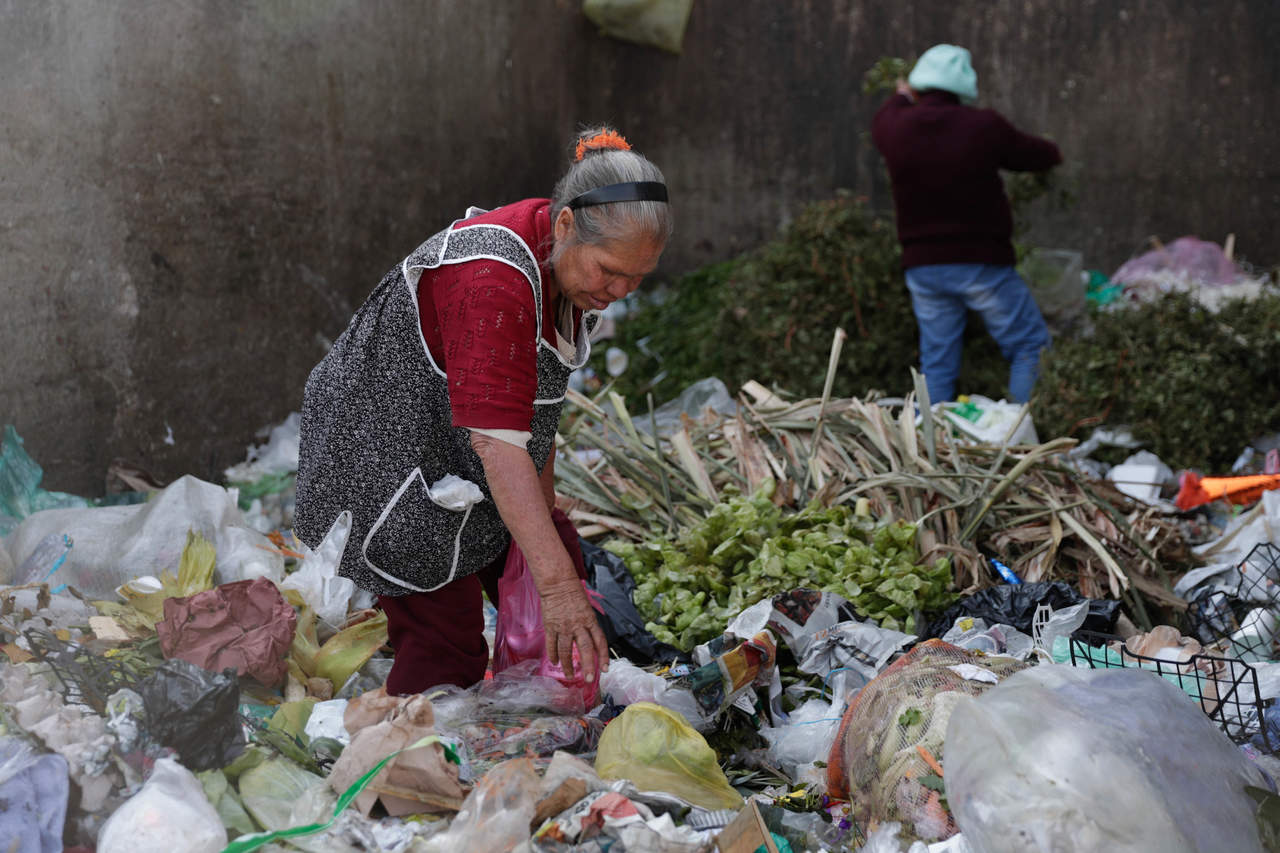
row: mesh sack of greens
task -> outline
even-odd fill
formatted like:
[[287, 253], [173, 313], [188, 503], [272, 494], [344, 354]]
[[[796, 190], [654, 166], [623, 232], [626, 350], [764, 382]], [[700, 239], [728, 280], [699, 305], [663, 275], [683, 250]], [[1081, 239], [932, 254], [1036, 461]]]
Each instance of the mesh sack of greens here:
[[854, 818], [861, 827], [892, 821], [902, 823], [903, 841], [936, 842], [953, 836], [959, 830], [946, 804], [942, 772], [947, 724], [961, 697], [979, 695], [1001, 680], [1028, 665], [1011, 658], [985, 656], [932, 639], [914, 648], [861, 689], [843, 716], [828, 762], [828, 793], [834, 797], [848, 797]]

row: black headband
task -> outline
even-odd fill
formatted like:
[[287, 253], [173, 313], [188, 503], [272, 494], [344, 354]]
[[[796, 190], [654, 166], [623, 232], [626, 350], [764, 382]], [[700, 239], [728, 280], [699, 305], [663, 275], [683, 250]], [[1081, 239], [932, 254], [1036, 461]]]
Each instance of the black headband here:
[[667, 186], [661, 182], [649, 181], [618, 183], [599, 187], [581, 194], [568, 202], [568, 208], [575, 210], [586, 207], [618, 202], [635, 201], [653, 201], [668, 202]]

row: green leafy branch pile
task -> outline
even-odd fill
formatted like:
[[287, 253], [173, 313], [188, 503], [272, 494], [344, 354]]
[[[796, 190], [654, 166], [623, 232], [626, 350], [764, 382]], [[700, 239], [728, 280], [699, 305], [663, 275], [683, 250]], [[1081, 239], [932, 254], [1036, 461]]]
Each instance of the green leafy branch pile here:
[[1057, 342], [1046, 354], [1031, 411], [1040, 434], [1079, 436], [1097, 424], [1130, 426], [1135, 437], [1171, 466], [1225, 474], [1246, 443], [1280, 428], [1280, 398], [1276, 393], [1276, 365], [1280, 363], [1280, 292], [1269, 288], [1254, 300], [1227, 302], [1216, 315], [1184, 295], [1173, 295], [1130, 309], [1094, 313], [1091, 336]]
[[797, 512], [784, 511], [772, 502], [772, 482], [752, 496], [732, 496], [712, 509], [704, 521], [683, 530], [677, 536], [640, 543], [613, 541], [606, 546], [622, 558], [638, 583], [634, 598], [638, 608], [650, 623], [646, 626], [658, 639], [686, 650], [717, 635], [745, 608], [771, 595], [802, 587], [837, 593], [850, 601], [859, 615], [892, 630], [914, 630], [915, 613], [943, 608], [951, 602], [952, 569], [946, 557], [921, 566], [915, 526], [902, 521], [879, 526], [870, 518], [856, 515], [846, 504], [824, 507], [816, 501]]

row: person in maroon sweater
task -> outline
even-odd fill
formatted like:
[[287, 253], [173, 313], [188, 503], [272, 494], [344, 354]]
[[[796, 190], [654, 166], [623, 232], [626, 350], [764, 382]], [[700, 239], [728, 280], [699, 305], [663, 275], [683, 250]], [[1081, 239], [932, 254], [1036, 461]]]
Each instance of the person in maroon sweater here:
[[939, 44], [929, 49], [872, 119], [872, 140], [887, 163], [892, 186], [903, 265], [919, 329], [922, 368], [932, 402], [954, 399], [968, 309], [979, 312], [1010, 366], [1009, 394], [1017, 403], [1028, 400], [1037, 377], [1041, 351], [1049, 345], [1049, 333], [1029, 288], [1015, 270], [1011, 211], [998, 170], [1044, 171], [1062, 162], [1055, 143], [1021, 132], [996, 111], [970, 106], [977, 96], [976, 78], [967, 49]]

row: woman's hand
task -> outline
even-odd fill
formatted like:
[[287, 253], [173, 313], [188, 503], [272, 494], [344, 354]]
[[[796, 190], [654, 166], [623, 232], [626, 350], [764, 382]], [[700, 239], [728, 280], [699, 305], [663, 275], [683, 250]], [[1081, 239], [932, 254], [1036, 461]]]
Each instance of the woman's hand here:
[[539, 588], [546, 641], [546, 651], [549, 662], [560, 666], [568, 678], [574, 678], [573, 647], [577, 646], [582, 677], [588, 682], [594, 682], [597, 672], [608, 669], [608, 648], [606, 639], [579, 579], [575, 574], [566, 579]]

